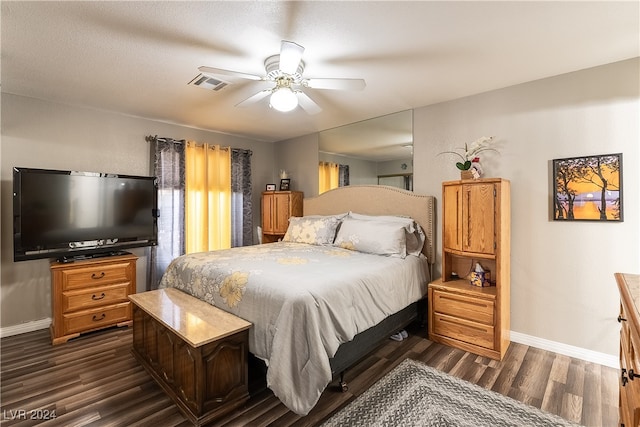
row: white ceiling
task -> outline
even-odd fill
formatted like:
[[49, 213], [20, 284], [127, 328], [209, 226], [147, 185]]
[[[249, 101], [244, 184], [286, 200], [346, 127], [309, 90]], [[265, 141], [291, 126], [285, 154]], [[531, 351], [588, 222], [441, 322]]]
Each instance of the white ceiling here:
[[[386, 114], [445, 101], [529, 81], [639, 56], [639, 2], [552, 1], [548, 2], [365, 1], [343, 2], [311, 1], [287, 2], [270, 1], [254, 2], [220, 1], [180, 2], [1, 2], [1, 92], [94, 108], [269, 141], [282, 140]], [[202, 65], [263, 75], [263, 59], [278, 52], [283, 38], [304, 45], [305, 77], [365, 78], [367, 86], [363, 92], [315, 91], [309, 93], [324, 110], [315, 116], [298, 109], [288, 114], [269, 109], [267, 101], [243, 109], [233, 106], [257, 90], [247, 81], [239, 80], [218, 93], [189, 85]]]

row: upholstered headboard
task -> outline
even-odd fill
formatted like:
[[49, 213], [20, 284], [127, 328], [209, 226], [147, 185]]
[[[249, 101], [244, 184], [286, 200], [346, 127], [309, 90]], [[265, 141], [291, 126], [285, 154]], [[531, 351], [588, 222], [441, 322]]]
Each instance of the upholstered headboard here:
[[385, 186], [370, 185], [368, 186], [351, 186], [341, 187], [326, 192], [318, 196], [304, 199], [303, 204], [303, 215], [328, 215], [344, 213], [350, 211], [370, 215], [399, 215], [411, 217], [421, 225], [426, 236], [426, 240], [422, 252], [433, 266], [435, 259], [435, 223], [434, 219], [435, 205], [435, 197], [422, 195], [393, 187]]

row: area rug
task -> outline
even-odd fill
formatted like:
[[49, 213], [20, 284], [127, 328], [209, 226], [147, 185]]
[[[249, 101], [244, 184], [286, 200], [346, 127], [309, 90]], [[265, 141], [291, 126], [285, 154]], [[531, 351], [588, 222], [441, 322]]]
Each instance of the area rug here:
[[407, 359], [349, 404], [324, 423], [322, 427], [353, 426], [371, 427], [377, 426], [474, 427], [497, 427], [546, 426], [573, 427], [577, 425], [554, 415], [497, 393], [439, 371], [420, 362]]

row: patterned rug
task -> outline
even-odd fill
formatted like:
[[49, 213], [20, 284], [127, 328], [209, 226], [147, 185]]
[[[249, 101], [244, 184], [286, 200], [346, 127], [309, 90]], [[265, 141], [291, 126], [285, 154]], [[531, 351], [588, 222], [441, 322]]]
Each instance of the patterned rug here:
[[578, 426], [557, 416], [439, 371], [424, 364], [413, 360], [407, 359], [322, 425], [323, 427], [354, 426], [370, 427], [378, 426], [465, 427], [563, 426]]

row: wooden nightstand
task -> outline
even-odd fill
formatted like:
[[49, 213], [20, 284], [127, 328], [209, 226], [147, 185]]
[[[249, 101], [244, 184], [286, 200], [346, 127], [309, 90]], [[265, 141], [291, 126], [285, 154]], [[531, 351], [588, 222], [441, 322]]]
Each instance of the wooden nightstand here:
[[[502, 359], [510, 343], [510, 182], [499, 178], [485, 179], [444, 182], [442, 186], [443, 218], [442, 278], [430, 284], [428, 297], [429, 311], [429, 339], [498, 360]], [[465, 278], [477, 263], [490, 272], [493, 286], [475, 287]]]
[[479, 288], [470, 285], [468, 280], [461, 280], [445, 282], [438, 280], [429, 284], [428, 299], [430, 317], [428, 323], [430, 336], [437, 337], [437, 341], [479, 354], [497, 359], [501, 356], [496, 351], [496, 287], [490, 287]]

